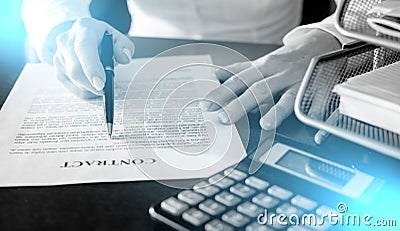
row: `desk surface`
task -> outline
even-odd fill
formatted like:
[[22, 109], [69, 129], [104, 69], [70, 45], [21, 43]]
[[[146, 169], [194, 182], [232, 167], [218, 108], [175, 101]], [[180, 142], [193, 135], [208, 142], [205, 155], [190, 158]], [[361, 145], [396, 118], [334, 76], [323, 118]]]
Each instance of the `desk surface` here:
[[[0, 230], [141, 230], [164, 229], [154, 223], [148, 214], [148, 209], [150, 205], [177, 191], [154, 182], [126, 182], [122, 183], [102, 183], [64, 186], [4, 188], [0, 188]], [[167, 49], [192, 42], [184, 40], [156, 39], [132, 38], [136, 46], [135, 57], [152, 57]], [[231, 43], [216, 43], [233, 49], [243, 54], [251, 60], [269, 52], [278, 46], [266, 45]], [[0, 95], [6, 96], [20, 70], [15, 70], [0, 80]], [[5, 97], [1, 97], [0, 106], [4, 103]], [[226, 64], [236, 60], [225, 60]]]
[[[148, 209], [151, 204], [157, 202], [171, 194], [175, 193], [177, 189], [172, 189], [155, 182], [124, 182], [122, 183], [101, 183], [63, 186], [4, 188], [0, 188], [0, 230], [138, 230], [162, 230], [166, 228], [153, 222], [148, 214]], [[391, 159], [381, 155], [376, 155], [370, 151], [356, 146], [360, 151], [351, 158], [336, 154], [333, 159], [340, 159], [350, 165], [354, 163], [360, 167], [371, 168], [375, 171], [384, 169], [388, 172], [399, 172], [400, 165]], [[153, 56], [166, 49], [191, 42], [183, 40], [133, 38], [136, 45], [136, 57], [148, 57]], [[285, 124], [296, 124], [296, 130], [291, 125], [280, 128], [281, 134], [301, 143], [309, 143], [315, 130], [302, 126], [298, 126], [298, 122], [293, 115]], [[250, 59], [254, 59], [274, 49], [278, 46], [253, 44], [227, 43], [218, 43], [238, 51]], [[338, 154], [328, 145], [313, 148], [323, 155], [332, 157], [332, 153]], [[335, 143], [342, 147], [347, 145], [354, 149], [354, 145], [331, 136], [329, 143]], [[228, 63], [236, 60], [224, 60]], [[382, 163], [371, 166], [371, 163]]]

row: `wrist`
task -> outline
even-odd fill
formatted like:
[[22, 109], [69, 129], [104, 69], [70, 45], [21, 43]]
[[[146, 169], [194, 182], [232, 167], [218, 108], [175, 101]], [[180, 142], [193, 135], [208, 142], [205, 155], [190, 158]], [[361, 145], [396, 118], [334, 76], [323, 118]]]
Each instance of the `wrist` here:
[[316, 29], [311, 29], [310, 33], [309, 31], [309, 36], [319, 41], [314, 41], [317, 42], [321, 42], [322, 45], [326, 47], [324, 48], [328, 51], [332, 51], [336, 50], [341, 49], [341, 42], [334, 36], [332, 34], [318, 28], [314, 28]]
[[341, 43], [332, 35], [326, 31], [315, 28], [306, 28], [296, 33], [291, 35], [290, 38], [285, 40], [285, 46], [290, 50], [295, 52], [300, 57], [308, 59], [312, 57], [316, 56], [333, 51], [341, 49]]

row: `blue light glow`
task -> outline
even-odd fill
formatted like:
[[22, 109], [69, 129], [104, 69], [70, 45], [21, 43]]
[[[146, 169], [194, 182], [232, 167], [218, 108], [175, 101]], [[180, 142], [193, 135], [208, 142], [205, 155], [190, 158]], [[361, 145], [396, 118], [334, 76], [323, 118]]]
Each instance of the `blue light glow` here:
[[26, 35], [24, 27], [21, 18], [20, 13], [20, 9], [22, 0], [2, 0], [0, 3], [0, 23], [1, 21], [0, 30], [0, 36], [1, 42], [10, 41], [17, 39], [18, 40], [23, 40]]

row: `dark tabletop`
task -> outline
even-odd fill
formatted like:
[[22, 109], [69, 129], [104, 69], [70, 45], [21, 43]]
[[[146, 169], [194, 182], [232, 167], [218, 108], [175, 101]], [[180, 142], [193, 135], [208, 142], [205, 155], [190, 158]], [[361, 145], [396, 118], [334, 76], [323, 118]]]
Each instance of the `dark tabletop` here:
[[[148, 209], [150, 205], [155, 203], [178, 191], [151, 181], [141, 182], [102, 183], [41, 187], [17, 187], [0, 189], [0, 230], [154, 230], [163, 230], [167, 228], [152, 221], [148, 213]], [[335, 137], [331, 136], [323, 146], [312, 147], [323, 156], [348, 165], [356, 164], [360, 169], [398, 176], [400, 168], [399, 161], [373, 152]], [[136, 45], [136, 57], [151, 57], [169, 48], [189, 43], [192, 41], [179, 40], [157, 39], [133, 38]], [[316, 130], [302, 125], [292, 115], [279, 130], [280, 135], [285, 136], [289, 139], [310, 146], [314, 146], [311, 138]], [[268, 45], [233, 43], [216, 43], [233, 49], [241, 53], [250, 59], [255, 59], [278, 47], [273, 45]], [[17, 69], [1, 74], [8, 76], [0, 81], [0, 105], [2, 105], [7, 94], [23, 65], [18, 65]], [[351, 156], [337, 152], [339, 146], [343, 150], [350, 149], [359, 151]], [[216, 60], [221, 64], [228, 64], [236, 60]], [[254, 120], [257, 128], [257, 120], [256, 115]], [[393, 182], [398, 183], [398, 179]]]

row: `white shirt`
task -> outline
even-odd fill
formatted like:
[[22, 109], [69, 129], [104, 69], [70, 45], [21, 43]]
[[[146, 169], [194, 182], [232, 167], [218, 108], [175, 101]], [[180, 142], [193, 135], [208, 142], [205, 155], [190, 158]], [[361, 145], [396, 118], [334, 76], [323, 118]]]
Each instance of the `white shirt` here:
[[[212, 40], [236, 41], [265, 43], [280, 43], [282, 38], [283, 43], [290, 40], [296, 40], [297, 35], [304, 33], [308, 30], [318, 28], [334, 35], [343, 43], [349, 40], [339, 34], [333, 26], [333, 16], [322, 22], [296, 28], [284, 37], [287, 32], [299, 23], [302, 6], [302, 0], [128, 0], [129, 10], [132, 14], [132, 24], [129, 34], [138, 36], [197, 39]], [[80, 17], [90, 17], [89, 6], [91, 0], [24, 0], [22, 6], [22, 16], [31, 43], [37, 52], [39, 59], [46, 61], [52, 60], [52, 52], [46, 40], [48, 34], [53, 28], [63, 22], [74, 20]]]
[[154, 37], [180, 38], [214, 40], [281, 44], [283, 36], [299, 24], [301, 19], [302, 0], [128, 0], [128, 6], [129, 10], [133, 16], [129, 35], [137, 36]]
[[[127, 0], [129, 10], [132, 15], [132, 22], [129, 35], [152, 37], [179, 38], [213, 40], [250, 42], [259, 43], [281, 43], [283, 36], [299, 24], [301, 18], [302, 0]], [[39, 58], [43, 60], [43, 56], [47, 56], [45, 42], [47, 34], [57, 25], [68, 20], [74, 20], [80, 17], [90, 17], [89, 8], [90, 0], [24, 0], [22, 8], [22, 16], [31, 42], [38, 52]]]

